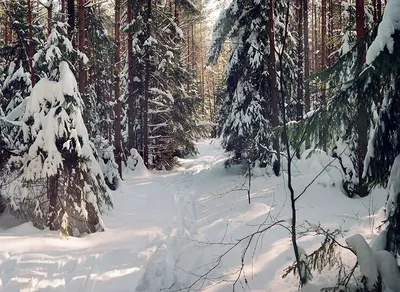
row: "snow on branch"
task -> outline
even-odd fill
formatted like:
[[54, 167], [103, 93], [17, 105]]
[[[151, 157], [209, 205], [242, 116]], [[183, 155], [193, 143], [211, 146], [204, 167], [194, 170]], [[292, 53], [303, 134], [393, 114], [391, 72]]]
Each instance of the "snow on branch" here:
[[400, 29], [400, 0], [389, 0], [385, 8], [382, 20], [378, 28], [378, 33], [375, 39], [369, 48], [367, 52], [366, 59], [366, 64], [369, 65], [379, 56], [380, 52], [384, 50], [385, 46], [388, 49], [389, 53], [393, 53], [394, 44], [394, 40], [392, 37], [395, 31]]

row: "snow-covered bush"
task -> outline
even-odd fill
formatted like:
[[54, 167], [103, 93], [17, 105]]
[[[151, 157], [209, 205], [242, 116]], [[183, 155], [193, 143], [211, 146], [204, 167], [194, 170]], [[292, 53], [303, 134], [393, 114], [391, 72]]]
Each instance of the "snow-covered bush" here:
[[110, 197], [106, 190], [102, 171], [93, 153], [93, 146], [89, 140], [88, 134], [82, 118], [82, 101], [79, 94], [75, 78], [67, 63], [62, 61], [59, 66], [59, 73], [60, 77], [58, 81], [51, 81], [46, 78], [41, 79], [32, 90], [25, 109], [22, 127], [25, 145], [21, 157], [12, 158], [10, 162], [14, 165], [21, 167], [21, 176], [9, 187], [10, 203], [13, 211], [24, 216], [40, 228], [48, 227], [52, 230], [61, 230], [65, 233], [76, 236], [85, 232], [95, 232], [104, 228], [100, 208], [105, 205], [112, 206]]
[[105, 182], [110, 189], [114, 190], [118, 188], [119, 181], [118, 166], [115, 160], [114, 155], [114, 146], [112, 146], [111, 142], [104, 138], [99, 135], [93, 139], [97, 154], [96, 156], [103, 174], [104, 176]]
[[360, 271], [363, 277], [364, 291], [400, 291], [400, 275], [396, 261], [396, 260], [392, 254], [386, 250], [373, 250], [359, 233], [346, 239], [346, 242], [356, 255], [358, 263], [360, 267]]

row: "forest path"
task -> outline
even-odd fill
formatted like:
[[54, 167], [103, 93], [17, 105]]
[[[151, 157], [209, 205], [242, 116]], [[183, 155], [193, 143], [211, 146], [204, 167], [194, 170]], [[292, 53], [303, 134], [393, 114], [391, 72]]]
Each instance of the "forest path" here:
[[[213, 182], [208, 179], [204, 179], [203, 175], [213, 169], [214, 165], [222, 162], [226, 159], [219, 147], [219, 143], [215, 146], [213, 140], [206, 140], [198, 143], [199, 150], [199, 154], [195, 157], [191, 159], [178, 159], [176, 168], [171, 174], [168, 188], [172, 190], [173, 204], [171, 215], [170, 225], [165, 229], [166, 236], [157, 249], [148, 261], [143, 272], [143, 276], [136, 287], [136, 291], [152, 291], [169, 290], [173, 291], [184, 287], [186, 283], [179, 276], [179, 262], [186, 259], [182, 258], [183, 251], [188, 245], [187, 243], [195, 239], [197, 232], [197, 217], [196, 204], [198, 199], [204, 192], [208, 192]], [[214, 183], [218, 183], [218, 178], [214, 176]]]
[[30, 222], [0, 231], [0, 291], [156, 291], [175, 284], [175, 265], [178, 260], [182, 243], [181, 238], [189, 238], [196, 233], [196, 224], [195, 189], [201, 187], [202, 181], [196, 178], [201, 171], [211, 168], [214, 161], [223, 157], [222, 152], [216, 146], [212, 157], [207, 152], [211, 140], [199, 145], [205, 152], [192, 159], [179, 160], [180, 166], [172, 172], [163, 172], [153, 173], [143, 169], [133, 172], [127, 169], [124, 175], [124, 181], [117, 191], [112, 192], [114, 208], [103, 217], [106, 227], [106, 232], [91, 234], [81, 238], [64, 238], [57, 232], [36, 230]]
[[[242, 175], [241, 166], [224, 167], [225, 157], [218, 140], [204, 140], [197, 143], [199, 154], [192, 158], [177, 160], [177, 165], [172, 172], [150, 172], [139, 166], [135, 171], [125, 170], [124, 179], [119, 189], [112, 193], [115, 208], [103, 217], [107, 231], [92, 234], [79, 238], [62, 238], [58, 232], [35, 229], [29, 222], [10, 228], [0, 230], [0, 292], [21, 291], [27, 292], [40, 291], [153, 292], [192, 291], [229, 292], [237, 280], [237, 291], [297, 291], [298, 285], [297, 277], [290, 275], [282, 281], [282, 273], [293, 261], [293, 253], [288, 232], [285, 228], [274, 228], [254, 239], [244, 260], [244, 272], [240, 275], [241, 260], [247, 241], [242, 242], [225, 256], [221, 258], [234, 243], [276, 220], [287, 220], [291, 217], [284, 171], [280, 177], [265, 174], [265, 169], [254, 169], [251, 186], [251, 205], [247, 200], [248, 178]], [[341, 176], [336, 165], [319, 177], [297, 204], [299, 223], [304, 225], [304, 220], [332, 229], [339, 228], [346, 231], [346, 237], [359, 232], [371, 241], [376, 235], [373, 226], [377, 226], [383, 214], [378, 208], [384, 204], [386, 192], [379, 189], [375, 190], [372, 196], [361, 199], [349, 199], [343, 195], [338, 187]], [[329, 157], [319, 154], [309, 159], [295, 161], [294, 189], [297, 193], [304, 189], [329, 161]], [[334, 273], [327, 271], [313, 281], [313, 286], [303, 292], [313, 292], [336, 282]], [[308, 252], [313, 252], [322, 238], [307, 235], [299, 238], [299, 244]], [[342, 259], [351, 267], [354, 263], [354, 258], [350, 255]]]

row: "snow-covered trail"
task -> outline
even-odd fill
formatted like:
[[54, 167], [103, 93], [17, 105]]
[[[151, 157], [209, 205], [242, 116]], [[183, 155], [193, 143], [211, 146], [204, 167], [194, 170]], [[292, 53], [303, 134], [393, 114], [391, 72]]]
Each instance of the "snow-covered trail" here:
[[174, 283], [174, 267], [179, 249], [179, 237], [190, 237], [192, 233], [196, 233], [196, 211], [192, 198], [194, 177], [203, 169], [211, 168], [214, 159], [224, 159], [219, 151], [214, 156], [200, 157], [192, 161], [184, 161], [187, 165], [173, 172], [156, 174], [141, 170], [139, 174], [129, 171], [125, 172], [125, 180], [119, 189], [113, 193], [114, 210], [110, 210], [104, 217], [106, 232], [89, 235], [83, 238], [62, 238], [58, 232], [42, 231], [35, 229], [29, 222], [6, 230], [0, 230], [0, 291], [148, 291], [157, 290]]
[[[247, 204], [247, 178], [242, 175], [240, 167], [224, 168], [225, 157], [217, 140], [205, 140], [198, 143], [199, 155], [191, 159], [178, 159], [175, 171], [151, 173], [143, 169], [132, 171], [126, 169], [121, 187], [113, 193], [114, 210], [109, 211], [104, 217], [106, 232], [91, 234], [81, 238], [61, 238], [58, 232], [36, 230], [29, 222], [6, 230], [0, 230], [0, 291], [128, 291], [143, 292], [196, 290], [202, 288], [207, 291], [222, 292], [232, 291], [232, 286], [238, 276], [242, 255], [247, 242], [243, 242], [225, 256], [220, 257], [233, 243], [257, 230], [260, 225], [291, 218], [287, 190], [285, 186], [285, 175], [278, 177], [257, 173], [252, 177], [251, 204]], [[344, 196], [335, 184], [340, 177], [336, 168], [332, 168], [317, 179], [298, 203], [299, 225], [306, 220], [312, 223], [319, 223], [328, 228], [341, 228], [350, 234], [361, 233], [369, 239], [374, 239], [372, 223], [385, 198], [380, 189], [370, 197], [358, 200], [350, 199]], [[298, 291], [297, 279], [291, 275], [282, 281], [283, 270], [291, 264], [293, 260], [289, 233], [283, 228], [274, 228], [254, 240], [245, 259], [244, 270], [236, 287], [240, 291]], [[294, 183], [295, 192], [300, 192], [328, 162], [324, 156], [296, 161]], [[299, 244], [308, 252], [314, 251], [321, 239], [308, 235], [300, 237]], [[335, 282], [332, 271], [316, 279], [306, 292], [318, 291], [318, 285]]]
[[136, 177], [131, 173], [126, 173], [127, 178], [119, 190], [113, 193], [114, 208], [104, 218], [106, 226], [106, 232], [92, 234], [82, 238], [61, 238], [58, 232], [42, 231], [35, 229], [28, 223], [7, 230], [0, 233], [0, 291], [135, 291], [135, 284], [140, 280], [143, 268], [150, 257], [166, 238], [165, 232], [168, 228], [172, 217], [173, 200], [175, 189], [171, 187], [171, 176], [154, 176], [150, 174]]

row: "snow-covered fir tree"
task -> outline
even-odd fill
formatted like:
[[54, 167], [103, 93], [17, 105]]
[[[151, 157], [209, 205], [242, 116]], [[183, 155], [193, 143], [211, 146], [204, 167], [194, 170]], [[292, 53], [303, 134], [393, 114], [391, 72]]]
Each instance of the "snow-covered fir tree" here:
[[113, 73], [113, 57], [114, 42], [110, 35], [106, 31], [105, 24], [108, 20], [103, 10], [96, 10], [96, 6], [88, 6], [86, 17], [86, 40], [88, 48], [87, 52], [89, 60], [87, 64], [88, 70], [88, 81], [84, 114], [85, 121], [87, 125], [90, 138], [96, 149], [98, 160], [104, 176], [107, 186], [113, 189], [117, 188], [119, 180], [118, 167], [114, 158], [114, 148], [111, 143], [112, 139], [111, 135], [112, 121], [110, 114], [112, 107], [111, 97], [113, 93], [112, 79]]
[[105, 229], [101, 217], [101, 208], [112, 205], [100, 167], [93, 153], [93, 146], [89, 139], [87, 131], [82, 118], [82, 101], [79, 94], [75, 78], [67, 62], [61, 61], [59, 65], [59, 81], [53, 81], [43, 77], [34, 87], [28, 99], [23, 118], [24, 122], [22, 126], [25, 145], [20, 157], [11, 158], [11, 163], [21, 168], [20, 177], [10, 186], [10, 203], [12, 210], [32, 221], [34, 225], [40, 228], [48, 227], [52, 230], [61, 230], [67, 234], [77, 236], [85, 232], [93, 232]]
[[[272, 121], [272, 115], [279, 115], [272, 110], [271, 90], [271, 79], [268, 72], [270, 61], [268, 11], [270, 3], [266, 1], [248, 1], [234, 0], [227, 9], [222, 12], [214, 28], [213, 38], [209, 52], [209, 62], [213, 63], [217, 60], [225, 41], [229, 39], [231, 44], [230, 54], [227, 69], [227, 88], [228, 94], [221, 107], [221, 115], [223, 146], [227, 151], [233, 154], [231, 161], [243, 163], [258, 161], [261, 166], [271, 165], [279, 159], [271, 144], [274, 136]], [[278, 32], [276, 38], [277, 44], [288, 36], [284, 34], [284, 26], [281, 21], [284, 16], [284, 3], [278, 1], [274, 10], [274, 25]], [[285, 70], [291, 66], [289, 57], [282, 68], [287, 72], [293, 72], [293, 70]], [[278, 63], [272, 65], [275, 71]], [[279, 174], [279, 166], [274, 173]], [[285, 51], [286, 56], [291, 55]]]
[[400, 1], [390, 0], [386, 6], [382, 20], [373, 34], [373, 41], [366, 54], [366, 67], [363, 73], [365, 77], [365, 94], [374, 99], [374, 111], [377, 121], [371, 132], [367, 155], [365, 161], [365, 170], [363, 175], [367, 176], [370, 182], [383, 185], [388, 187], [389, 193], [386, 209], [387, 228], [386, 249], [397, 256], [400, 252], [400, 161], [399, 157], [400, 153], [400, 131], [399, 127], [400, 119], [400, 62], [398, 57], [400, 53]]
[[[148, 130], [149, 166], [159, 168], [171, 168], [173, 163], [173, 157], [178, 151], [184, 154], [192, 154], [196, 152], [193, 142], [197, 135], [197, 122], [199, 118], [196, 109], [199, 100], [196, 95], [189, 95], [185, 88], [187, 83], [194, 82], [190, 73], [186, 70], [182, 60], [183, 44], [183, 33], [175, 21], [172, 11], [165, 4], [154, 1], [141, 1], [139, 6], [135, 4], [133, 22], [126, 28], [133, 30], [134, 58], [135, 78], [134, 76], [135, 104], [136, 104], [134, 129], [136, 133], [136, 140], [134, 144], [142, 155], [145, 150], [145, 134]], [[124, 93], [125, 99], [128, 100], [128, 61], [123, 74]], [[146, 82], [148, 82], [148, 106], [146, 102]], [[148, 116], [148, 129], [146, 132], [144, 120]], [[148, 19], [149, 2], [152, 6], [150, 18]], [[161, 28], [159, 23], [163, 24]]]
[[[31, 88], [31, 77], [28, 58], [29, 45], [28, 28], [28, 9], [27, 2], [23, 0], [14, 0], [4, 2], [5, 14], [11, 21], [11, 28], [15, 35], [12, 41], [4, 46], [0, 50], [0, 57], [3, 61], [4, 67], [0, 73], [2, 76], [0, 95], [3, 99], [0, 105], [5, 114], [9, 113], [20, 104], [25, 97], [29, 95]], [[32, 21], [33, 45], [36, 50], [44, 40], [43, 27], [38, 24], [36, 14], [35, 14]]]

